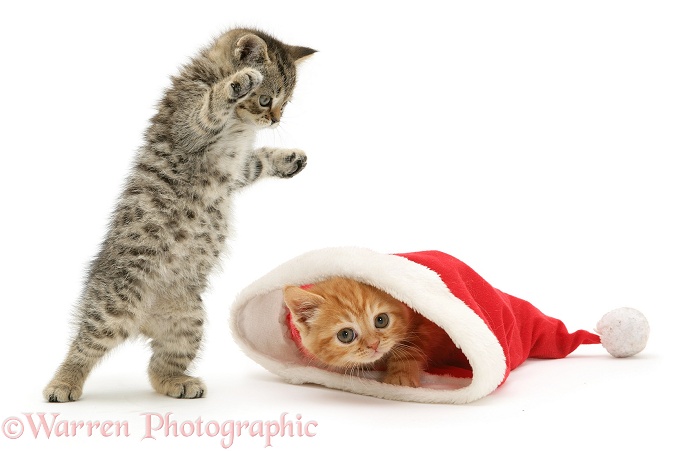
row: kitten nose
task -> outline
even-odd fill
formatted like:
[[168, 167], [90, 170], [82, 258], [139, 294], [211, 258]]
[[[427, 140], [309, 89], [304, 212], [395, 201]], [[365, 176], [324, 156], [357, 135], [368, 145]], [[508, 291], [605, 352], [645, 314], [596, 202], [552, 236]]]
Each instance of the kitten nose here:
[[367, 346], [375, 351], [377, 351], [377, 349], [380, 343], [380, 340], [370, 344]]
[[275, 124], [280, 121], [282, 115], [282, 111], [280, 106], [273, 109], [272, 110], [270, 116], [271, 116], [271, 120], [272, 124]]

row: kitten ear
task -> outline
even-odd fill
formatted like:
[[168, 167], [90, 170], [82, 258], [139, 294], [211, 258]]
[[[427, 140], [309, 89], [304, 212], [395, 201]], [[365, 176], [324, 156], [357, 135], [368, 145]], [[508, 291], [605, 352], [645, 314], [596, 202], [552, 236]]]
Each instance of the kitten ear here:
[[267, 46], [264, 40], [254, 34], [246, 34], [237, 40], [234, 51], [234, 56], [240, 61], [252, 63], [265, 63], [270, 61], [267, 52]]
[[324, 302], [324, 298], [318, 295], [314, 294], [295, 286], [289, 286], [284, 289], [284, 302], [288, 307], [297, 323], [307, 326], [314, 317], [320, 305]]
[[313, 54], [317, 52], [316, 50], [309, 48], [305, 47], [293, 46], [288, 46], [288, 50], [289, 54], [297, 65], [299, 63], [309, 58]]

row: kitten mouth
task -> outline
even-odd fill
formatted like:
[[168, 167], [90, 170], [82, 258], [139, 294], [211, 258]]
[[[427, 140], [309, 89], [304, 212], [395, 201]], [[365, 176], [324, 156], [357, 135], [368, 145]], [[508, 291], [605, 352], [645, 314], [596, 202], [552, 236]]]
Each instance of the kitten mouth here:
[[369, 364], [377, 361], [381, 359], [385, 354], [386, 353], [378, 350], [374, 350], [372, 354], [368, 355], [366, 358]]
[[385, 355], [385, 353], [378, 351], [373, 351], [373, 354], [366, 354], [360, 357], [360, 356], [356, 357], [354, 361], [350, 362], [353, 364], [357, 364], [357, 363], [366, 365], [373, 364], [377, 362], [382, 359]]

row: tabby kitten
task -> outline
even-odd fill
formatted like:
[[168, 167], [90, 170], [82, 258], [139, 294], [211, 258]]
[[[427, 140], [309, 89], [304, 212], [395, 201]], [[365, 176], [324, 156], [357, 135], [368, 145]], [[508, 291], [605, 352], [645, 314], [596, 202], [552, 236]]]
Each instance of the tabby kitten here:
[[216, 265], [228, 234], [232, 193], [264, 176], [291, 178], [306, 166], [306, 155], [298, 150], [267, 148], [253, 149], [257, 129], [277, 126], [296, 83], [296, 63], [316, 51], [305, 47], [289, 46], [260, 31], [236, 28], [222, 35], [184, 66], [162, 98], [145, 134], [145, 143], [138, 152], [124, 190], [113, 213], [109, 229], [99, 253], [92, 262], [76, 314], [77, 330], [65, 359], [42, 394], [50, 402], [74, 401], [80, 398], [84, 382], [92, 369], [108, 351], [128, 338], [141, 333], [151, 339], [152, 356], [148, 368], [151, 385], [157, 392], [178, 398], [201, 398], [207, 389], [201, 380], [187, 374], [187, 369], [196, 356], [201, 343], [204, 312], [200, 295], [206, 287], [210, 271]]
[[441, 349], [453, 349], [453, 343], [444, 330], [388, 294], [374, 287], [351, 279], [336, 277], [304, 288], [289, 286], [284, 289], [284, 301], [291, 313], [291, 318], [300, 335], [302, 345], [316, 360], [325, 365], [350, 372], [374, 367], [375, 363], [385, 363], [386, 372], [382, 381], [389, 384], [419, 387], [422, 373], [426, 366]]

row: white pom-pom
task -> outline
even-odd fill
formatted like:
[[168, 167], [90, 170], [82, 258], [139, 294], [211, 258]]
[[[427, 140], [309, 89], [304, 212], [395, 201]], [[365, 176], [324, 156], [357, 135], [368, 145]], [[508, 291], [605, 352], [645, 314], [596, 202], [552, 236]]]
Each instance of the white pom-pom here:
[[630, 357], [640, 352], [645, 348], [649, 335], [650, 328], [647, 320], [641, 312], [635, 309], [623, 307], [613, 310], [604, 315], [598, 323], [596, 327], [596, 331], [601, 337], [601, 342], [604, 348], [614, 357]]

